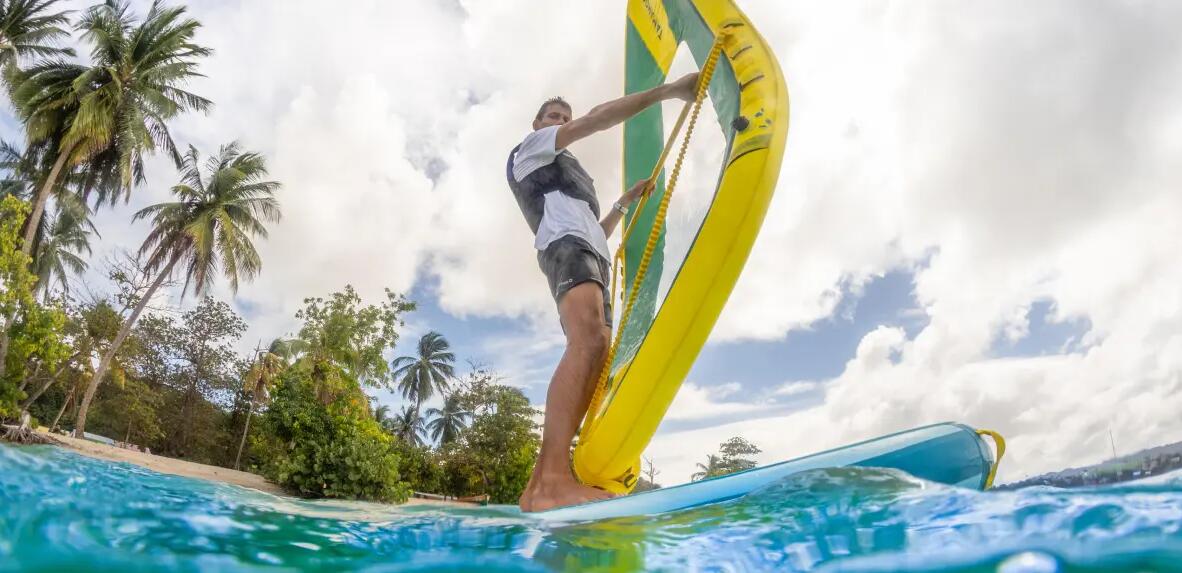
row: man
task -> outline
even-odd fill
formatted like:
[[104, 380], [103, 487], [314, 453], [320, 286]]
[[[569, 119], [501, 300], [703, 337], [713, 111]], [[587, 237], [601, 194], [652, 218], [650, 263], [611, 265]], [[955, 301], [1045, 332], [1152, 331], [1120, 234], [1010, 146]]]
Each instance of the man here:
[[660, 101], [671, 99], [694, 100], [699, 74], [692, 73], [674, 82], [598, 105], [583, 116], [572, 120], [571, 106], [559, 97], [544, 102], [532, 123], [533, 131], [510, 154], [507, 167], [507, 181], [535, 237], [538, 261], [557, 304], [561, 325], [566, 337], [566, 347], [548, 388], [541, 449], [532, 477], [519, 502], [523, 511], [537, 511], [608, 498], [607, 492], [581, 484], [573, 474], [569, 457], [571, 441], [586, 411], [611, 341], [610, 256], [607, 242], [628, 206], [649, 189], [647, 179], [634, 184], [602, 218], [592, 179], [566, 147], [579, 140], [619, 124]]

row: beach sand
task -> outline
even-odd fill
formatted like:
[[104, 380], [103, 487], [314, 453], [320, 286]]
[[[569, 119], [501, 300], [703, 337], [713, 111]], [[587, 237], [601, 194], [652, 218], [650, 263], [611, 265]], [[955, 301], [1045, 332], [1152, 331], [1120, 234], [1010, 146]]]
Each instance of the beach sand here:
[[280, 487], [267, 481], [261, 476], [251, 473], [140, 452], [58, 434], [53, 434], [38, 428], [38, 432], [50, 437], [76, 453], [104, 460], [131, 463], [161, 473], [203, 479], [236, 485], [278, 495], [287, 495]]
[[[276, 495], [290, 495], [277, 485], [256, 474], [130, 450], [96, 442], [50, 433], [42, 427], [36, 431], [57, 441], [64, 447], [78, 454], [110, 461], [131, 463], [161, 473], [208, 480], [240, 486]], [[452, 501], [412, 498], [405, 503], [409, 505], [436, 505], [470, 507], [471, 504]]]

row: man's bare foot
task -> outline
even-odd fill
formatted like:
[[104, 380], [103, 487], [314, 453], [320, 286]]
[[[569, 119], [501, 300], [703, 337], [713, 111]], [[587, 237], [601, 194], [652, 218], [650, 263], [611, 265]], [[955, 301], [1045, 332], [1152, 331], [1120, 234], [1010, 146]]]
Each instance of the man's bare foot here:
[[574, 505], [607, 499], [614, 497], [612, 493], [582, 484], [569, 474], [565, 475], [560, 474], [553, 476], [535, 476], [519, 501], [520, 508], [525, 512], [536, 512], [565, 506]]

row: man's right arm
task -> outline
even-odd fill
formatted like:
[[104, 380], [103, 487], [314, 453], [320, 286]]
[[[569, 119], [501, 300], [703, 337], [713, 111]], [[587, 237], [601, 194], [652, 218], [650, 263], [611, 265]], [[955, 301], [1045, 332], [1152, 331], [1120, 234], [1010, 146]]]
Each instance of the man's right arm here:
[[605, 130], [625, 121], [652, 105], [664, 100], [677, 98], [687, 101], [693, 100], [696, 94], [698, 73], [691, 73], [674, 82], [661, 85], [645, 91], [627, 95], [594, 107], [587, 114], [562, 125], [557, 132], [554, 149], [564, 149], [576, 141], [600, 131]]

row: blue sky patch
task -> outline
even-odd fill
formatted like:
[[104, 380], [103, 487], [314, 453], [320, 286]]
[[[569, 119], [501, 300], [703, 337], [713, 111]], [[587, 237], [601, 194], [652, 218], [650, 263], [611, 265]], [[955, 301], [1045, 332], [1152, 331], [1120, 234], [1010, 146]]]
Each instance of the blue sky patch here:
[[1092, 322], [1086, 317], [1072, 317], [1062, 321], [1054, 321], [1054, 302], [1046, 300], [1041, 300], [1033, 303], [1027, 313], [1028, 329], [1026, 335], [1017, 340], [1009, 340], [1003, 333], [999, 333], [992, 346], [991, 355], [998, 358], [1031, 357], [1082, 352], [1086, 348], [1082, 340], [1092, 327]]

